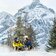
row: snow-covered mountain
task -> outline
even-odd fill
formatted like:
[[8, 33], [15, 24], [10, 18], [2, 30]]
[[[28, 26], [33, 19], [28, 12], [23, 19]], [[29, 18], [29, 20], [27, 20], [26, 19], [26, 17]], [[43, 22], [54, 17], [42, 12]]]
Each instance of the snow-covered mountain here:
[[36, 41], [40, 46], [42, 45], [46, 46], [44, 45], [47, 44], [47, 41], [50, 35], [49, 31], [51, 30], [53, 23], [55, 15], [55, 12], [52, 10], [54, 9], [48, 8], [40, 3], [39, 0], [33, 0], [32, 4], [23, 8], [18, 11], [15, 15], [16, 18], [20, 16], [22, 17], [27, 27], [29, 27], [29, 25], [32, 25], [34, 32], [35, 30], [36, 36]]
[[15, 19], [15, 17], [6, 12], [1, 12], [0, 15], [0, 43], [2, 39], [2, 42], [7, 36], [7, 31], [8, 31], [10, 27], [14, 26], [16, 22]]
[[27, 26], [25, 27], [30, 27], [28, 26], [32, 25], [32, 27], [36, 34], [36, 41], [39, 45], [41, 47], [46, 45], [49, 37], [50, 35], [49, 31], [52, 29], [54, 19], [55, 15], [55, 12], [52, 10], [54, 9], [48, 8], [45, 6], [41, 4], [39, 0], [33, 0], [32, 4], [29, 5], [23, 8], [22, 8], [19, 10], [18, 11], [14, 16], [10, 15], [9, 13], [3, 12], [0, 13], [0, 42], [7, 41], [5, 39], [7, 38], [7, 34], [11, 26], [12, 28], [14, 26], [16, 22], [16, 18], [20, 16], [20, 18], [21, 16], [23, 20], [25, 25]]

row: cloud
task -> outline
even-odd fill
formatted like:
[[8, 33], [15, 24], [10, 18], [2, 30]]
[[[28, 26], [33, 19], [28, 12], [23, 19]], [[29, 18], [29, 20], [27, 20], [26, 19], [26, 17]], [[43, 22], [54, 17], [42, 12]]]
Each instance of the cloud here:
[[40, 0], [42, 4], [43, 4], [49, 8], [55, 9], [53, 10], [56, 11], [56, 0]]
[[32, 1], [33, 0], [0, 0], [0, 13], [2, 11], [6, 11], [14, 15], [19, 9], [30, 4]]

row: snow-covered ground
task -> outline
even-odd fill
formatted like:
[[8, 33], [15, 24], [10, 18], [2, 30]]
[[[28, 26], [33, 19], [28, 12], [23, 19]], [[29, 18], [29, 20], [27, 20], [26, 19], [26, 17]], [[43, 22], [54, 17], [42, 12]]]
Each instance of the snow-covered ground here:
[[39, 51], [39, 49], [35, 50], [27, 51], [17, 51], [13, 50], [5, 45], [0, 45], [0, 56], [56, 56], [56, 54], [55, 53], [47, 52], [44, 51], [40, 49]]

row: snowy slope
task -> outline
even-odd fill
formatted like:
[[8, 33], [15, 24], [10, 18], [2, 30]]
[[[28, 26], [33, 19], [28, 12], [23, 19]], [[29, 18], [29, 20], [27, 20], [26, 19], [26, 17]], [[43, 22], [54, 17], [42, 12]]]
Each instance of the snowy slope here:
[[0, 45], [0, 56], [56, 56], [56, 54], [54, 53], [52, 53], [46, 52], [42, 50], [40, 51], [39, 49], [35, 50], [27, 51], [16, 51], [9, 49], [9, 47], [5, 45], [3, 46], [4, 45]]
[[9, 28], [15, 25], [16, 22], [14, 17], [8, 13], [6, 12], [1, 12], [0, 15], [0, 43], [2, 39], [3, 41], [6, 37], [7, 39], [7, 31], [9, 31]]
[[53, 10], [54, 9], [48, 8], [40, 3], [39, 0], [33, 0], [32, 4], [23, 8], [18, 11], [15, 15], [16, 18], [20, 16], [22, 17], [25, 23], [23, 23], [27, 26], [25, 27], [29, 27], [29, 25], [32, 25], [32, 27], [36, 34], [36, 43], [37, 41], [40, 46], [45, 45], [47, 44], [47, 40], [48, 40], [50, 34], [49, 33], [50, 29], [51, 30], [53, 24], [55, 13]]

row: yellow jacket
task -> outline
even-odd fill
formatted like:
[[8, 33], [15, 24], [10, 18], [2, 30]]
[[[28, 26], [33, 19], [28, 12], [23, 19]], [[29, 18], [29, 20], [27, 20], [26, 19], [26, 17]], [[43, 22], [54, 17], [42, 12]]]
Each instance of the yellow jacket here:
[[21, 43], [17, 43], [13, 42], [12, 46], [13, 44], [13, 47], [21, 47], [25, 46]]

